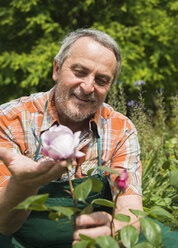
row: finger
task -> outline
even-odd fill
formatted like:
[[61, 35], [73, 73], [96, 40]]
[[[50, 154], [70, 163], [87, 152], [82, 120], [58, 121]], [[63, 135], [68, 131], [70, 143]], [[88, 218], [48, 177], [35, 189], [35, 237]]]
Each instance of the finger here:
[[0, 160], [2, 160], [6, 166], [8, 166], [12, 160], [13, 158], [14, 153], [13, 153], [6, 148], [0, 148]]
[[100, 227], [96, 227], [84, 229], [79, 229], [74, 232], [73, 237], [75, 241], [80, 240], [80, 238], [79, 234], [83, 234], [92, 238], [95, 238], [99, 236], [110, 236], [111, 234], [111, 230], [109, 226], [98, 226]]
[[64, 166], [68, 163], [65, 161], [57, 161], [59, 162], [51, 161], [43, 161], [39, 163], [40, 169], [40, 174], [45, 176], [44, 177], [44, 178], [48, 178], [49, 181], [49, 179], [53, 180], [60, 177], [66, 170], [66, 166]]
[[77, 162], [76, 159], [72, 159], [72, 167], [76, 167], [77, 166]]
[[110, 223], [110, 215], [108, 213], [104, 212], [95, 212], [93, 213], [85, 215], [87, 214], [85, 214], [80, 216], [76, 219], [76, 224], [78, 228], [79, 226], [79, 228], [83, 226], [94, 226], [105, 225], [109, 223]]

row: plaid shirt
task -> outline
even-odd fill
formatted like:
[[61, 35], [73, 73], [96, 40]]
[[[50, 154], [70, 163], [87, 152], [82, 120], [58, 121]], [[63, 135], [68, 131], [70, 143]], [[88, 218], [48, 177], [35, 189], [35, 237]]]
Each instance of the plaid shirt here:
[[[79, 150], [85, 153], [85, 156], [77, 160], [77, 167], [71, 171], [71, 177], [76, 178], [86, 176], [89, 169], [98, 167], [98, 157], [97, 140], [95, 132], [100, 136], [101, 156], [102, 165], [109, 167], [120, 172], [124, 169], [127, 169], [129, 176], [128, 186], [125, 194], [130, 195], [137, 194], [141, 194], [141, 164], [139, 156], [140, 151], [135, 127], [129, 119], [118, 112], [114, 111], [112, 107], [105, 103], [103, 104], [90, 121], [88, 130], [82, 130], [80, 137]], [[38, 144], [38, 138], [41, 132], [49, 128], [55, 123], [60, 123], [54, 103], [54, 93], [55, 87], [49, 91], [44, 93], [37, 93], [27, 97], [23, 97], [0, 106], [0, 146], [10, 149], [15, 153], [20, 153], [34, 159], [35, 154]], [[0, 161], [0, 187], [5, 187], [10, 176], [10, 173], [6, 166]], [[49, 104], [42, 123], [45, 103], [49, 97]], [[46, 159], [43, 154], [39, 154], [38, 160]], [[117, 175], [113, 174], [110, 176], [113, 182]], [[95, 131], [92, 127], [92, 123], [95, 123], [96, 129]], [[67, 179], [65, 173], [61, 179], [62, 180]]]

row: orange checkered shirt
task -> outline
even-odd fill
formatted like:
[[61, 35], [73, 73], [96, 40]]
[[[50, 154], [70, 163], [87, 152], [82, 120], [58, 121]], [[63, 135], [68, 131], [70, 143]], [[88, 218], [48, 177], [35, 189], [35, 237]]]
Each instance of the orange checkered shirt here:
[[[89, 130], [82, 131], [80, 137], [79, 150], [85, 153], [85, 156], [79, 159], [77, 166], [70, 173], [73, 178], [86, 176], [89, 169], [98, 167], [98, 156], [97, 141], [95, 133], [91, 127], [91, 123], [94, 122], [98, 133], [100, 137], [101, 151], [101, 157], [102, 165], [111, 168], [120, 172], [124, 169], [127, 169], [129, 176], [128, 185], [125, 194], [130, 195], [137, 194], [141, 194], [141, 173], [140, 150], [137, 137], [137, 133], [135, 128], [131, 121], [120, 113], [114, 111], [112, 107], [105, 103], [103, 104], [90, 121]], [[47, 92], [33, 94], [28, 97], [22, 97], [0, 106], [0, 147], [5, 147], [11, 150], [15, 153], [20, 153], [33, 159], [38, 145], [38, 138], [41, 132], [47, 129], [57, 122], [60, 123], [54, 103], [54, 88]], [[0, 187], [4, 187], [6, 185], [11, 174], [5, 165], [0, 160]], [[49, 102], [47, 110], [44, 114], [44, 105], [49, 97]], [[43, 154], [39, 154], [37, 161], [38, 160], [46, 159]], [[110, 174], [111, 180], [114, 181], [117, 175], [115, 174]], [[60, 180], [67, 180], [67, 176], [64, 174]], [[44, 119], [42, 124], [43, 114], [44, 115]], [[97, 169], [93, 172], [96, 173]]]

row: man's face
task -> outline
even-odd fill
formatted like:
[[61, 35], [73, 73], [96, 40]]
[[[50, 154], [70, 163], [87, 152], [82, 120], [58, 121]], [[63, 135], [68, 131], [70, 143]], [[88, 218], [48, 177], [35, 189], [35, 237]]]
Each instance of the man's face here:
[[99, 43], [92, 39], [88, 37], [82, 37], [77, 40], [72, 46], [70, 55], [64, 62], [62, 66], [60, 72], [56, 61], [54, 62], [53, 75], [53, 80], [57, 81], [57, 85], [55, 95], [55, 102], [56, 106], [59, 116], [64, 116], [71, 121], [80, 122], [85, 120], [92, 116], [101, 105], [104, 101], [112, 83], [114, 76], [116, 65], [116, 59], [113, 51], [105, 47]]

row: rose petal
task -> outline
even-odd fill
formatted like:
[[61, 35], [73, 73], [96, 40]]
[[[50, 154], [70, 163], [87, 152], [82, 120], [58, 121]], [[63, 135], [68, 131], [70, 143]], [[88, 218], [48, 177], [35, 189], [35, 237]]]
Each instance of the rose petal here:
[[50, 128], [41, 135], [42, 145], [41, 151], [46, 155], [54, 159], [58, 159], [58, 160], [76, 157], [80, 157], [85, 155], [83, 153], [78, 151], [77, 148], [79, 141], [80, 131], [73, 134], [73, 133], [68, 127], [61, 125], [57, 126], [55, 125]]
[[76, 132], [74, 134], [74, 145], [76, 148], [79, 144], [79, 140], [80, 142], [79, 137], [81, 133], [80, 131]]
[[86, 154], [80, 151], [76, 150], [75, 155], [77, 158], [78, 158], [82, 157]]

